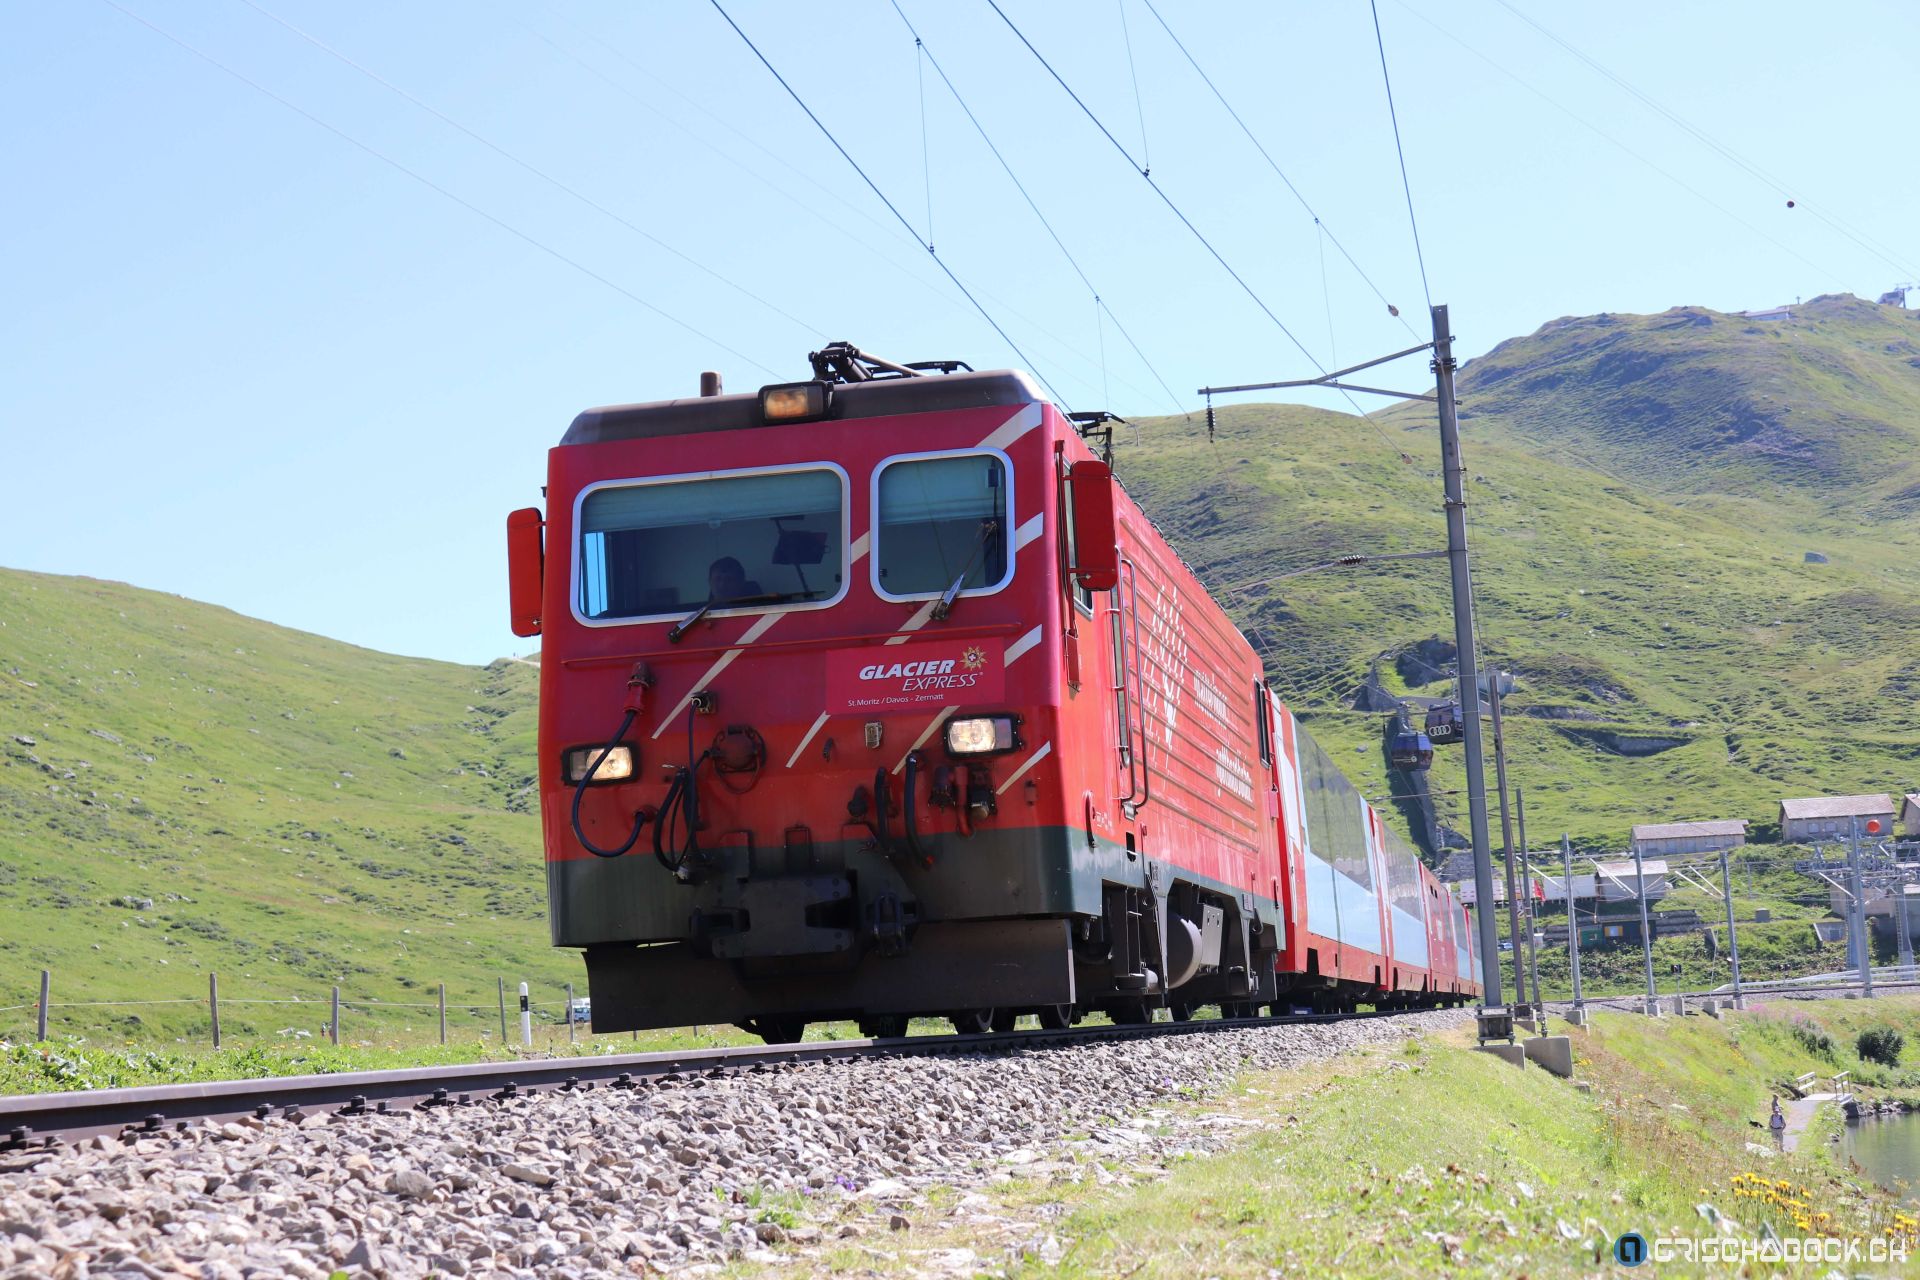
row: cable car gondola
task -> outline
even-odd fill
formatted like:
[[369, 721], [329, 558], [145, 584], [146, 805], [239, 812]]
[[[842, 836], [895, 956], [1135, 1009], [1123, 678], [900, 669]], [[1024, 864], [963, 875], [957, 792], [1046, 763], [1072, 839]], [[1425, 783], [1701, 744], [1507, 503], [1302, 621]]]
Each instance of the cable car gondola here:
[[1430, 769], [1433, 755], [1433, 743], [1426, 733], [1406, 731], [1395, 734], [1391, 744], [1390, 755], [1394, 768], [1404, 771], [1417, 771]]
[[1433, 704], [1426, 712], [1423, 729], [1426, 736], [1435, 745], [1450, 745], [1458, 742], [1463, 738], [1464, 726], [1459, 705], [1452, 702]]

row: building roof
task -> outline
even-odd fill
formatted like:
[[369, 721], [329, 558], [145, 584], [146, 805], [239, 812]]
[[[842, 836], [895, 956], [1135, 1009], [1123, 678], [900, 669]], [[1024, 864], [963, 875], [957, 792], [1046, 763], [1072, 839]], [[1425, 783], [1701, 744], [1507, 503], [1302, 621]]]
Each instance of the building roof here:
[[1889, 796], [1884, 794], [1784, 799], [1780, 802], [1783, 820], [1795, 820], [1891, 814], [1893, 809]]
[[1651, 840], [1744, 835], [1748, 824], [1746, 820], [1713, 820], [1709, 821], [1635, 825], [1632, 829], [1632, 839], [1637, 840]]

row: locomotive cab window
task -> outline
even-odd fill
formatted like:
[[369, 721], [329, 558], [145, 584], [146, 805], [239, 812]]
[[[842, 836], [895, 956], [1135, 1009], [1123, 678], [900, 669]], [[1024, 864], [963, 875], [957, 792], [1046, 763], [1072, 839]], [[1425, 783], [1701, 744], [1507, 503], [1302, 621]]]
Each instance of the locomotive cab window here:
[[677, 618], [706, 605], [714, 615], [822, 606], [837, 602], [845, 593], [847, 480], [840, 468], [826, 465], [784, 470], [707, 474], [595, 485], [582, 493], [577, 506], [579, 549], [575, 571], [575, 608], [582, 621], [601, 624]]
[[1003, 588], [1012, 577], [1011, 467], [1004, 454], [985, 450], [954, 454], [907, 455], [885, 460], [876, 471], [874, 482], [873, 584], [877, 594], [888, 600], [939, 599], [958, 582], [961, 596], [990, 594]]

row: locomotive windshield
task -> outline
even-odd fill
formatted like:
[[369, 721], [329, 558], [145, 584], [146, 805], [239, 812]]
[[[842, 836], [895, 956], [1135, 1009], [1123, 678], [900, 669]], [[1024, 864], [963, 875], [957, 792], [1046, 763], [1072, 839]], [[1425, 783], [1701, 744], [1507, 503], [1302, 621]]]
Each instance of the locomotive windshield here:
[[874, 576], [877, 593], [892, 600], [939, 597], [959, 582], [961, 594], [983, 594], [1001, 589], [1011, 576], [1008, 464], [1002, 454], [987, 452], [899, 458], [883, 464], [875, 480]]
[[668, 478], [595, 487], [584, 494], [579, 510], [580, 547], [576, 596], [577, 611], [588, 621], [634, 620], [681, 616], [706, 604], [718, 611], [829, 603], [844, 594], [846, 481], [840, 470], [818, 467], [779, 472]]

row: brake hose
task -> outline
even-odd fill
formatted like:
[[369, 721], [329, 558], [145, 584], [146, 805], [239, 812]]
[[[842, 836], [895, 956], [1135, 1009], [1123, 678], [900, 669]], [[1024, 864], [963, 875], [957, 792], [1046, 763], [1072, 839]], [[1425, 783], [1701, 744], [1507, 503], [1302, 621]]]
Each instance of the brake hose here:
[[912, 857], [924, 866], [932, 866], [932, 859], [923, 852], [918, 839], [916, 805], [916, 785], [920, 762], [919, 751], [912, 751], [906, 757], [903, 784], [904, 793], [903, 810], [904, 833], [907, 850]]
[[[687, 713], [687, 765], [676, 772], [666, 797], [656, 818], [653, 846], [655, 855], [663, 867], [677, 876], [700, 852], [697, 837], [698, 825], [697, 768], [712, 752], [695, 755], [693, 747], [693, 728], [696, 709], [690, 704]], [[670, 827], [682, 821], [686, 824], [685, 844], [676, 850], [677, 860], [670, 859], [666, 850], [666, 837]]]
[[615, 849], [604, 849], [594, 844], [585, 833], [580, 820], [581, 803], [588, 783], [611, 753], [621, 742], [636, 716], [636, 710], [628, 708], [618, 729], [574, 786], [575, 792], [571, 807], [571, 826], [576, 839], [590, 853], [601, 858], [615, 858], [625, 855], [636, 844], [649, 819], [644, 811], [636, 813], [633, 827], [625, 841]]

